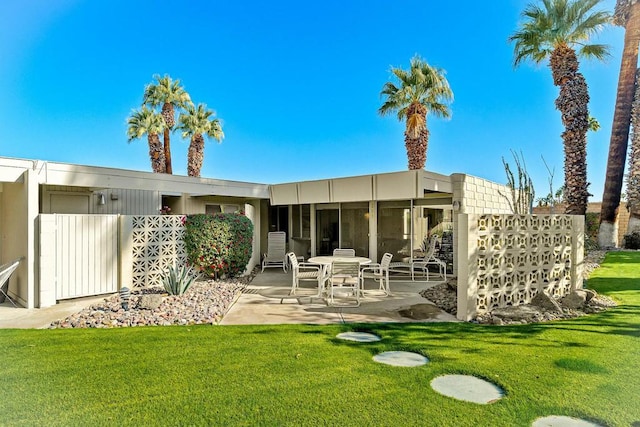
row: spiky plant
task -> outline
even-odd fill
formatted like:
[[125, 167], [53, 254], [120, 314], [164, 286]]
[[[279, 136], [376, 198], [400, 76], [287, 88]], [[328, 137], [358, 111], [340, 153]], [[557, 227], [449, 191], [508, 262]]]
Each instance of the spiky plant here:
[[625, 28], [624, 44], [619, 75], [616, 100], [602, 200], [598, 238], [598, 242], [601, 247], [617, 246], [617, 215], [620, 203], [628, 144], [632, 105], [634, 95], [638, 57], [638, 45], [640, 41], [640, 1], [634, 0], [617, 0], [613, 17], [613, 23]]
[[145, 87], [143, 98], [143, 104], [154, 108], [161, 107], [161, 113], [166, 125], [164, 132], [164, 153], [166, 165], [165, 170], [167, 174], [172, 174], [172, 162], [170, 144], [170, 133], [175, 125], [175, 115], [176, 109], [182, 109], [193, 105], [189, 95], [181, 85], [178, 79], [174, 80], [168, 75], [161, 77], [158, 75], [154, 75], [155, 83], [151, 83]]
[[385, 101], [378, 111], [381, 116], [396, 112], [399, 120], [406, 120], [405, 143], [408, 160], [408, 168], [412, 170], [423, 169], [425, 165], [429, 134], [427, 126], [427, 114], [431, 113], [438, 117], [448, 118], [450, 114], [449, 104], [453, 101], [453, 94], [445, 77], [445, 71], [431, 66], [416, 55], [411, 59], [409, 71], [393, 67], [390, 72], [397, 80], [397, 84], [393, 82], [385, 83], [381, 92], [381, 96], [385, 97]]
[[221, 124], [219, 119], [213, 117], [216, 112], [207, 109], [206, 105], [201, 103], [196, 106], [187, 106], [184, 113], [181, 113], [178, 120], [178, 129], [182, 131], [182, 138], [190, 138], [190, 144], [188, 152], [188, 163], [187, 167], [189, 176], [199, 177], [204, 159], [204, 137], [206, 136], [214, 139], [219, 142], [224, 138]]
[[555, 102], [556, 107], [561, 113], [562, 122], [565, 128], [562, 134], [564, 149], [565, 195], [567, 204], [566, 213], [585, 215], [589, 194], [588, 189], [586, 161], [586, 134], [589, 129], [588, 88], [585, 79], [579, 71], [578, 55], [588, 58], [603, 59], [608, 55], [608, 47], [600, 44], [589, 44], [589, 39], [600, 31], [610, 18], [609, 12], [593, 10], [601, 0], [540, 0], [541, 6], [537, 4], [529, 4], [522, 13], [523, 21], [520, 27], [509, 39], [514, 44], [514, 64], [518, 67], [524, 60], [530, 60], [537, 64], [548, 58], [554, 84], [560, 88], [560, 93]]
[[163, 117], [159, 114], [145, 106], [138, 110], [133, 110], [130, 117], [127, 120], [127, 130], [128, 142], [140, 138], [146, 134], [149, 147], [149, 154], [152, 171], [156, 173], [165, 173], [165, 158], [162, 143], [160, 142], [159, 135], [166, 127]]

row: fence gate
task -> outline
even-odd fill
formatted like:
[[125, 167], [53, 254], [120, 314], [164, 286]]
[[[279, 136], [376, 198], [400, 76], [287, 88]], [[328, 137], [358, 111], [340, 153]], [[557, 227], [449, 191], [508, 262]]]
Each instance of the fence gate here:
[[41, 215], [41, 280], [49, 281], [52, 277], [43, 277], [43, 275], [53, 275], [55, 286], [55, 299], [59, 300], [117, 292], [118, 286], [119, 251], [118, 242], [118, 215], [91, 215], [53, 214], [51, 215]]

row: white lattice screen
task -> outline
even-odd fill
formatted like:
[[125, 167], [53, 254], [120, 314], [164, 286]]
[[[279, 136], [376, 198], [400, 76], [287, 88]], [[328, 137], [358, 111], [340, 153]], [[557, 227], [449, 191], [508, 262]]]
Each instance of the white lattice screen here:
[[515, 306], [528, 303], [540, 291], [558, 297], [566, 294], [579, 285], [577, 264], [581, 264], [582, 259], [584, 218], [566, 215], [469, 215], [464, 222], [469, 226], [466, 230], [460, 226], [460, 232], [469, 234], [466, 239], [466, 252], [461, 254], [460, 263], [466, 258], [467, 266], [460, 269], [459, 283], [467, 284], [466, 292], [459, 293], [459, 301], [467, 302], [464, 312], [470, 317], [500, 307]]
[[133, 216], [132, 233], [132, 247], [133, 251], [132, 262], [133, 267], [132, 286], [139, 287], [161, 285], [161, 278], [164, 271], [175, 262], [179, 265], [186, 263], [186, 254], [184, 246], [184, 216], [176, 215], [156, 215], [154, 216]]

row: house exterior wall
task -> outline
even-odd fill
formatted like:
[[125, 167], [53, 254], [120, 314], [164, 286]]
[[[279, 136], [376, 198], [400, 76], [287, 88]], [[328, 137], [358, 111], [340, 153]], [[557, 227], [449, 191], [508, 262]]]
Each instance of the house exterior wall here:
[[[135, 189], [104, 189], [94, 190], [84, 187], [62, 186], [50, 186], [44, 185], [41, 191], [41, 212], [47, 214], [56, 213], [52, 207], [52, 198], [60, 195], [84, 197], [89, 197], [89, 208], [88, 212], [65, 212], [63, 213], [92, 214], [112, 214], [135, 215], [149, 215], [158, 214], [161, 206], [161, 197], [160, 192], [156, 191]], [[105, 205], [99, 205], [99, 194], [104, 194]]]
[[37, 256], [35, 239], [36, 231], [34, 226], [38, 212], [38, 181], [32, 169], [25, 169], [14, 182], [5, 182], [0, 196], [2, 199], [0, 217], [2, 221], [2, 237], [0, 245], [3, 261], [8, 262], [22, 257], [19, 267], [12, 276], [8, 290], [9, 295], [27, 308], [34, 308], [37, 302], [34, 286], [36, 279], [36, 262]]

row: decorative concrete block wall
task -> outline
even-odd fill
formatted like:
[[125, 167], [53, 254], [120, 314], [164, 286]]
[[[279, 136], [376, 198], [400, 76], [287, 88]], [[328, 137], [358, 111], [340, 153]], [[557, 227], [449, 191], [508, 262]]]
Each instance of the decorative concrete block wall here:
[[[123, 258], [122, 279], [122, 286], [136, 287], [157, 286], [162, 285], [162, 275], [172, 264], [182, 265], [186, 264], [186, 253], [184, 245], [184, 216], [178, 215], [155, 215], [153, 216], [122, 216], [123, 222], [121, 229], [122, 253]], [[125, 259], [128, 255], [131, 258]], [[128, 266], [132, 266], [129, 270]]]
[[565, 215], [537, 215], [463, 214], [459, 216], [458, 237], [458, 319], [471, 320], [479, 314], [501, 307], [514, 306], [529, 303], [538, 292], [560, 297], [582, 286], [582, 276], [584, 241], [584, 217]]

